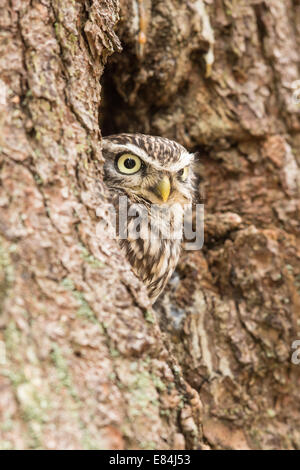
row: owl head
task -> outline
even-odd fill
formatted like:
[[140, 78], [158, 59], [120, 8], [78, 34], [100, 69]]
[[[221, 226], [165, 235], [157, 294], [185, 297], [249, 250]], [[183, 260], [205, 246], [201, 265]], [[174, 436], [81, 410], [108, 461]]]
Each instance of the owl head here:
[[143, 202], [165, 206], [177, 203], [183, 204], [191, 202], [193, 190], [193, 165], [194, 155], [190, 153], [182, 146], [175, 142], [165, 138], [140, 134], [119, 134], [103, 138], [102, 149], [105, 160], [104, 169], [104, 177], [107, 185], [119, 192], [124, 193], [134, 202]]

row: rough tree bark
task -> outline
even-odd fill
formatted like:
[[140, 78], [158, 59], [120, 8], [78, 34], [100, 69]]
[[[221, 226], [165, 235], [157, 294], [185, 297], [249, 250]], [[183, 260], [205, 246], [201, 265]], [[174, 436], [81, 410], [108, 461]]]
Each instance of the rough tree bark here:
[[[300, 9], [299, 0], [220, 0], [180, 2], [176, 0], [40, 0], [0, 0], [0, 148], [1, 152], [0, 237], [0, 440], [2, 448], [110, 448], [181, 448], [300, 448], [299, 366], [291, 364], [292, 342], [300, 333], [299, 169], [300, 130], [299, 107], [292, 99], [294, 81], [299, 79]], [[199, 193], [204, 197], [206, 214], [204, 250], [197, 252], [184, 252], [175, 275], [165, 294], [151, 310], [145, 291], [124, 260], [115, 242], [95, 229], [105, 218], [106, 190], [102, 183], [101, 128], [103, 132], [138, 131], [172, 137], [192, 150], [199, 151]], [[103, 96], [100, 100], [100, 79], [103, 73]]]

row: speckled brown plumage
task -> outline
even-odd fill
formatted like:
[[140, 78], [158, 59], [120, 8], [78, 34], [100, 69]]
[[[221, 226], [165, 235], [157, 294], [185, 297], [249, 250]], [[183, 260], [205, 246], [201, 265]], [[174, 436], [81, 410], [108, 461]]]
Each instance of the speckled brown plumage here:
[[[154, 302], [164, 288], [175, 268], [180, 254], [181, 240], [174, 235], [183, 212], [183, 205], [191, 201], [193, 173], [191, 168], [187, 179], [183, 182], [182, 177], [183, 168], [192, 167], [193, 155], [187, 152], [185, 148], [175, 142], [165, 138], [138, 134], [120, 134], [103, 138], [103, 154], [105, 158], [105, 180], [110, 190], [112, 197], [112, 201], [118, 213], [120, 196], [128, 196], [128, 210], [135, 209], [136, 213], [128, 216], [126, 224], [128, 232], [127, 237], [119, 240], [120, 245], [135, 273], [147, 287], [150, 299]], [[120, 157], [126, 154], [133, 156], [141, 162], [140, 170], [132, 174], [123, 174], [118, 167]], [[136, 239], [135, 222], [139, 215], [139, 232], [140, 236]], [[167, 195], [163, 194], [163, 190], [170, 191]], [[160, 185], [163, 180], [165, 186]]]
[[146, 136], [143, 134], [127, 134], [123, 133], [123, 134], [109, 136], [110, 141], [117, 143], [126, 144], [131, 143], [144, 150], [149, 154], [154, 161], [161, 162], [161, 157], [163, 154], [163, 162], [165, 165], [171, 162], [177, 162], [180, 158], [181, 154], [186, 151], [183, 146], [174, 141], [170, 140], [166, 138], [153, 136]]

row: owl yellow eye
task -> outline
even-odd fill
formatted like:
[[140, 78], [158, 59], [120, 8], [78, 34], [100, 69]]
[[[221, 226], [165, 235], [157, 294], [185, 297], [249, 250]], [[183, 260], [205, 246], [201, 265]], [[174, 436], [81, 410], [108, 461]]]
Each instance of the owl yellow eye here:
[[189, 167], [184, 167], [186, 168], [181, 169], [178, 173], [179, 176], [182, 181], [186, 181], [187, 178], [189, 173]]
[[139, 171], [142, 163], [140, 158], [135, 155], [126, 153], [117, 158], [117, 167], [120, 172], [124, 174], [133, 174]]

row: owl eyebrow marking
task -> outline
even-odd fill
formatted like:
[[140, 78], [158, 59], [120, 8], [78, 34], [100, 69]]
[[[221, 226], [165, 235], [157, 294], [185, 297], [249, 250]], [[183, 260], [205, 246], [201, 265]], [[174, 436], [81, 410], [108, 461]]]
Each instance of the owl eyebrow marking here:
[[[139, 157], [145, 162], [151, 164], [152, 167], [159, 170], [167, 170], [172, 172], [176, 172], [182, 168], [191, 164], [194, 158], [194, 154], [187, 152], [184, 148], [181, 154], [179, 160], [173, 163], [168, 161], [168, 157], [161, 162], [155, 160], [143, 149], [130, 142], [126, 142], [122, 143], [118, 142], [113, 142], [108, 139], [103, 138], [102, 143], [102, 149], [110, 151], [116, 153], [124, 153], [130, 151], [135, 155]], [[169, 163], [168, 167], [165, 166], [166, 163]], [[164, 150], [164, 147], [161, 149]]]

